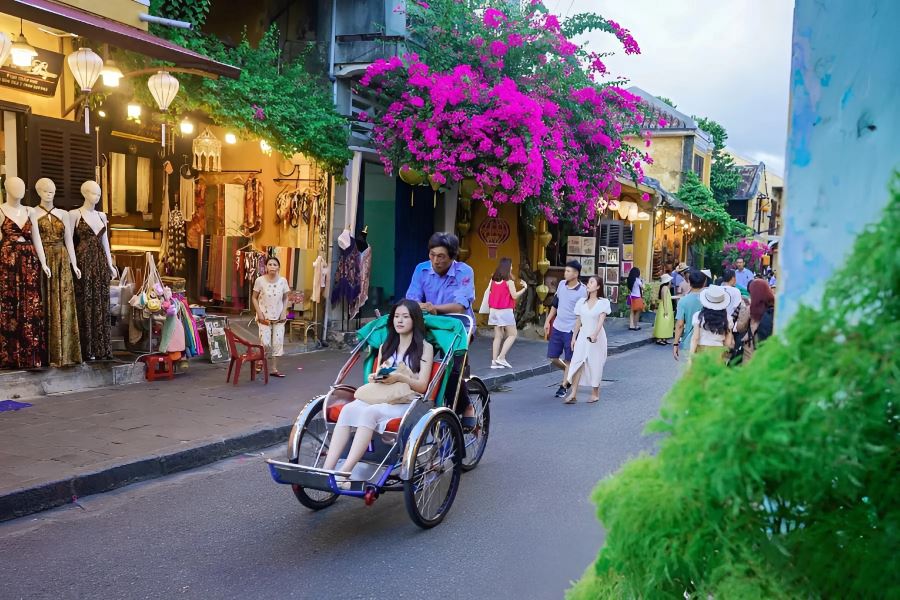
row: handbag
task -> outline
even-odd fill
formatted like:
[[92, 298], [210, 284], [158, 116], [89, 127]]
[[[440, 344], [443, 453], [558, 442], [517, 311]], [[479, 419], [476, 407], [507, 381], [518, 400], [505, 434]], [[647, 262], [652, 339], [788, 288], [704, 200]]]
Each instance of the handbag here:
[[645, 304], [643, 298], [639, 297], [631, 297], [631, 310], [637, 312], [643, 312], [645, 309]]
[[134, 278], [130, 267], [125, 267], [122, 272], [118, 281], [112, 281], [110, 287], [110, 298], [111, 302], [110, 309], [110, 313], [115, 316], [128, 317], [129, 305], [134, 293]]
[[[375, 381], [364, 385], [358, 388], [355, 393], [355, 398], [366, 403], [371, 405], [380, 404], [402, 404], [410, 402], [410, 396], [414, 393], [407, 383], [399, 382], [388, 384]], [[404, 363], [400, 363], [397, 367], [395, 372], [411, 376], [412, 372]]]
[[489, 314], [490, 310], [489, 304], [490, 282], [487, 288], [484, 293], [482, 301], [478, 311], [479, 314]]

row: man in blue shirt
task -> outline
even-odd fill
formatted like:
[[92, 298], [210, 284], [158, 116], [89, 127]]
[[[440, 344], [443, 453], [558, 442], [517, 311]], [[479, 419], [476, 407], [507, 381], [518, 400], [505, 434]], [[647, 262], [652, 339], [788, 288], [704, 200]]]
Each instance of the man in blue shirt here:
[[676, 323], [674, 337], [676, 342], [673, 346], [673, 353], [675, 360], [679, 360], [680, 350], [690, 351], [691, 338], [693, 333], [693, 316], [701, 310], [700, 293], [704, 288], [707, 278], [702, 272], [692, 269], [687, 278], [692, 291], [679, 300], [676, 312]]
[[748, 289], [749, 284], [755, 277], [754, 272], [745, 268], [745, 263], [743, 258], [737, 258], [735, 262], [736, 285]]
[[[475, 298], [474, 273], [469, 265], [455, 260], [459, 249], [459, 240], [455, 235], [448, 233], [434, 233], [428, 241], [429, 260], [421, 263], [415, 268], [410, 285], [406, 293], [406, 299], [418, 302], [425, 313], [432, 314], [464, 313], [474, 318], [472, 307]], [[454, 361], [446, 390], [455, 390], [459, 384], [460, 390], [456, 407], [456, 411], [462, 415], [462, 424], [465, 429], [471, 429], [477, 425], [474, 408], [470, 403], [465, 378], [460, 382], [462, 371], [462, 360], [458, 358]], [[468, 376], [469, 367], [466, 363], [464, 376]]]

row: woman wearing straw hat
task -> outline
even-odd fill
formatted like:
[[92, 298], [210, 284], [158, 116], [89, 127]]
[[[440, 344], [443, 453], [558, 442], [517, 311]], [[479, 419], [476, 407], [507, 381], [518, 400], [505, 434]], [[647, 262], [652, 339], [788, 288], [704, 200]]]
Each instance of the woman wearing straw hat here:
[[700, 295], [702, 309], [693, 316], [694, 334], [691, 339], [691, 355], [702, 352], [719, 352], [724, 358], [729, 350], [734, 347], [733, 328], [733, 323], [727, 310], [731, 298], [725, 289], [720, 286], [713, 285], [704, 289]]
[[660, 279], [659, 299], [653, 331], [653, 335], [658, 345], [667, 345], [674, 334], [674, 312], [670, 285], [673, 278], [668, 274], [663, 274]]

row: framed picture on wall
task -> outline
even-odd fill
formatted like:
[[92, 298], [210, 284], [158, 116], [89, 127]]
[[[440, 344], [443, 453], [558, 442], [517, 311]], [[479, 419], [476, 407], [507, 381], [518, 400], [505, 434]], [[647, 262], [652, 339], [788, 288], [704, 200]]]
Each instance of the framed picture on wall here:
[[592, 237], [582, 237], [582, 252], [584, 255], [593, 257], [595, 253], [596, 245], [596, 238]]
[[622, 261], [632, 261], [634, 260], [633, 256], [634, 244], [623, 244], [623, 252]]
[[611, 284], [618, 284], [620, 279], [619, 276], [619, 271], [618, 267], [606, 267], [606, 275], [605, 279], [606, 283]]
[[622, 276], [627, 276], [633, 266], [633, 262], [629, 261], [623, 261], [621, 264], [621, 272]]
[[612, 303], [618, 303], [618, 295], [619, 289], [618, 285], [605, 285], [605, 295], [608, 300]]
[[614, 247], [609, 247], [607, 253], [607, 264], [619, 264], [619, 249]]
[[570, 236], [567, 241], [567, 254], [572, 255], [582, 255], [582, 238], [578, 236]]
[[579, 258], [582, 265], [581, 275], [585, 277], [594, 275], [596, 274], [595, 261], [594, 256], [587, 256]]
[[602, 245], [599, 249], [597, 257], [597, 264], [604, 265], [608, 262], [607, 259], [607, 254], [608, 248]]

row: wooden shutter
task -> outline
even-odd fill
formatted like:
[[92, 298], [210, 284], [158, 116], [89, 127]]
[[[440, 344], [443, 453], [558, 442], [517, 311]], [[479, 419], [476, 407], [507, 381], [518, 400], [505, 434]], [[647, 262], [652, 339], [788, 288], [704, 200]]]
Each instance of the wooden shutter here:
[[[37, 180], [45, 176], [54, 181], [57, 190], [54, 205], [60, 208], [67, 209], [76, 208], [84, 202], [79, 189], [84, 181], [95, 179], [96, 148], [94, 135], [88, 135], [83, 133], [83, 124], [76, 122], [34, 115], [29, 115], [27, 128], [28, 160], [27, 169], [29, 190], [33, 190]], [[36, 197], [31, 193], [29, 205], [36, 202]]]
[[598, 246], [603, 246], [621, 249], [623, 241], [625, 227], [622, 221], [601, 221], [598, 239]]

